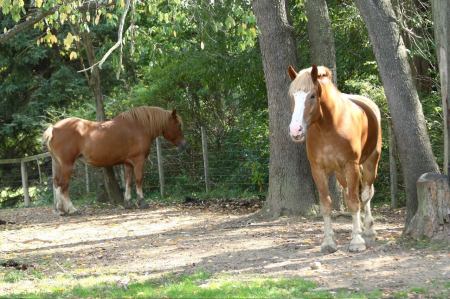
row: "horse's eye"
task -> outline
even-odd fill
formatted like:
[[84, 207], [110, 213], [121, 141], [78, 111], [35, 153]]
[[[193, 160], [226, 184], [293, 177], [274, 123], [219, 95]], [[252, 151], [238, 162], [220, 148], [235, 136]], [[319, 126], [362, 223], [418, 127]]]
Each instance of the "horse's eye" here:
[[313, 95], [315, 94], [311, 95], [311, 99], [315, 99], [315, 95]]

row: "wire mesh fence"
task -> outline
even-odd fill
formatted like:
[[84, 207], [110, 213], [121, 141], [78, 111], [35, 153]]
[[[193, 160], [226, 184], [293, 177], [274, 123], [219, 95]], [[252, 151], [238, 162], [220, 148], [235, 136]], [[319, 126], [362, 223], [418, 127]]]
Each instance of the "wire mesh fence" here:
[[[143, 187], [145, 197], [169, 197], [190, 196], [198, 194], [208, 194], [238, 197], [244, 195], [265, 193], [268, 183], [268, 171], [269, 157], [267, 148], [251, 148], [239, 142], [219, 142], [207, 138], [203, 130], [203, 145], [201, 132], [188, 132], [190, 148], [183, 152], [178, 152], [177, 148], [160, 138], [160, 151], [159, 160], [156, 141], [152, 144], [151, 151], [145, 165]], [[24, 163], [27, 174], [28, 191], [24, 190], [23, 177], [20, 163], [0, 164], [0, 206], [11, 206], [22, 201], [27, 192], [32, 201], [44, 200], [52, 202], [52, 165], [50, 157], [44, 157]], [[75, 201], [88, 195], [97, 195], [103, 192], [103, 174], [100, 168], [93, 167], [85, 164], [81, 158], [76, 162], [70, 182], [70, 197]], [[124, 174], [123, 165], [115, 166], [116, 177], [124, 190]]]

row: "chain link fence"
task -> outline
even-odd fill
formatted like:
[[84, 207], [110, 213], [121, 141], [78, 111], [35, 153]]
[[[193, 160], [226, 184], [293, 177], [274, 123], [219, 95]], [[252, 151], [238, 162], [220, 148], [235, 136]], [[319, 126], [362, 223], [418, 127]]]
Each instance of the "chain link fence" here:
[[[222, 197], [242, 197], [264, 193], [267, 189], [268, 183], [268, 170], [269, 160], [268, 149], [262, 148], [250, 148], [239, 142], [221, 142], [213, 138], [208, 139], [204, 130], [185, 133], [190, 145], [187, 151], [178, 152], [176, 148], [163, 139], [153, 143], [145, 166], [143, 187], [145, 198], [198, 196], [203, 195]], [[51, 202], [53, 194], [52, 189], [52, 165], [50, 157], [41, 155], [35, 159], [27, 157], [25, 162], [21, 158], [13, 163], [4, 163], [11, 160], [0, 160], [0, 203], [1, 207], [12, 206], [22, 202], [26, 205], [41, 200]], [[103, 175], [101, 169], [87, 165], [80, 158], [75, 165], [70, 184], [70, 196], [73, 201], [88, 196], [98, 196], [103, 192]], [[115, 173], [121, 187], [124, 188], [124, 176], [123, 165], [115, 166]], [[25, 178], [23, 169], [25, 167]]]

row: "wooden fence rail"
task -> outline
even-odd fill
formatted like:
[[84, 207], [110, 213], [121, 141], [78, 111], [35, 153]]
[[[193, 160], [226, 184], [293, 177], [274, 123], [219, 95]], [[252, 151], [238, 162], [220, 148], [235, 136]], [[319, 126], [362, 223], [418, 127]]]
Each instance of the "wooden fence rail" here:
[[[47, 153], [44, 153], [32, 156], [22, 157], [24, 158], [6, 159], [0, 160], [0, 164], [20, 164], [22, 185], [24, 197], [24, 202], [26, 207], [30, 206], [29, 184], [28, 183], [28, 174], [26, 166], [26, 162], [37, 161], [40, 159], [43, 159], [47, 157], [50, 157], [50, 153], [46, 152]], [[40, 180], [42, 183], [42, 178], [41, 176], [39, 162], [38, 164], [38, 168]]]
[[[0, 164], [20, 164], [22, 185], [24, 197], [24, 202], [26, 207], [30, 206], [29, 184], [28, 179], [28, 173], [26, 165], [27, 162], [38, 161], [39, 180], [42, 184], [42, 177], [39, 162], [39, 160], [50, 157], [50, 153], [46, 152], [41, 154], [21, 158], [7, 159], [0, 160]], [[206, 192], [209, 192], [210, 188], [209, 183], [208, 158], [207, 136], [204, 128], [202, 126], [201, 130], [202, 150], [204, 173], [204, 180]], [[164, 197], [165, 189], [164, 171], [163, 162], [163, 153], [160, 139], [157, 137], [156, 142], [157, 158], [158, 164], [159, 184], [161, 197]], [[85, 187], [87, 194], [91, 190], [89, 180], [90, 178], [88, 166], [84, 161], [85, 165], [84, 171], [85, 179]], [[54, 166], [52, 162], [52, 178], [54, 171]], [[55, 197], [55, 190], [53, 190], [54, 195]]]

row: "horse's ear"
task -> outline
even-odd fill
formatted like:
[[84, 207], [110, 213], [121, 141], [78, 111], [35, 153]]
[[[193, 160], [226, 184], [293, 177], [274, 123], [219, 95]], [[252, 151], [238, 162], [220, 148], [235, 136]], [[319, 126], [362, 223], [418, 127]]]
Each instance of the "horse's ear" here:
[[312, 80], [314, 84], [316, 84], [318, 79], [318, 70], [317, 65], [313, 64], [312, 66], [311, 75]]
[[173, 109], [172, 112], [172, 117], [176, 119], [177, 118], [177, 114], [176, 109]]
[[288, 67], [288, 71], [289, 77], [292, 79], [290, 80], [294, 80], [297, 76], [298, 75], [293, 66], [289, 65]]

